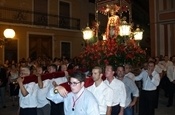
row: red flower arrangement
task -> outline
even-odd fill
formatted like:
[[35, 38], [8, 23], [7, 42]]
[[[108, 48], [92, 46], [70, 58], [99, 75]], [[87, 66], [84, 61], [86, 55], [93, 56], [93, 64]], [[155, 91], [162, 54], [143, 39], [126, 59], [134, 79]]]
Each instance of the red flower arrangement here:
[[88, 68], [91, 68], [98, 65], [99, 66], [106, 67], [104, 66], [110, 64], [113, 65], [115, 67], [120, 64], [130, 63], [131, 65], [136, 66], [141, 62], [145, 60], [146, 56], [146, 55], [145, 51], [140, 48], [133, 39], [129, 39], [124, 42], [121, 42], [120, 38], [116, 38], [118, 39], [110, 39], [103, 41], [99, 41], [93, 44], [89, 45], [86, 46], [85, 50], [81, 52], [79, 57], [81, 61], [80, 63], [84, 65]]

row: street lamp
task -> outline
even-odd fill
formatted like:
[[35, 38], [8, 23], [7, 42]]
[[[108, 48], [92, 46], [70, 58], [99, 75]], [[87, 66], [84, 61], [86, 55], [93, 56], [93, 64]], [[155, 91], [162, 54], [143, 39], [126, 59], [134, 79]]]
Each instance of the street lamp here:
[[15, 31], [13, 29], [9, 28], [7, 28], [6, 30], [5, 28], [3, 35], [4, 33], [5, 38], [14, 38], [15, 36]]
[[10, 38], [10, 39], [14, 38], [15, 34], [15, 31], [12, 29], [8, 28], [4, 30], [3, 34], [5, 38], [0, 38], [0, 47], [1, 49], [3, 45], [4, 46], [7, 41], [6, 42], [6, 38]]
[[131, 25], [126, 22], [126, 19], [122, 19], [124, 20], [122, 21], [120, 26], [119, 27], [119, 35], [122, 36], [129, 36], [131, 33]]
[[122, 36], [122, 37], [120, 41], [122, 41], [124, 44], [126, 40], [129, 39], [129, 35], [131, 34], [131, 25], [127, 23], [126, 18], [127, 17], [124, 17], [121, 22], [120, 26], [119, 27], [119, 35]]
[[134, 32], [134, 39], [137, 40], [142, 40], [143, 36], [143, 30], [140, 29], [138, 25], [136, 29]]
[[139, 46], [140, 44], [139, 43], [141, 39], [142, 41], [143, 35], [143, 30], [140, 29], [138, 25], [137, 26], [137, 27], [135, 31], [134, 32], [134, 38], [138, 43]]
[[93, 30], [89, 28], [91, 27], [87, 26], [86, 28], [82, 30], [83, 34], [84, 41], [85, 40], [90, 40], [88, 39], [92, 38], [93, 34]]
[[94, 33], [92, 29], [91, 30], [89, 26], [86, 27], [86, 28], [82, 30], [83, 34], [83, 37], [85, 41], [85, 46], [86, 46], [89, 39], [93, 37], [93, 33]]

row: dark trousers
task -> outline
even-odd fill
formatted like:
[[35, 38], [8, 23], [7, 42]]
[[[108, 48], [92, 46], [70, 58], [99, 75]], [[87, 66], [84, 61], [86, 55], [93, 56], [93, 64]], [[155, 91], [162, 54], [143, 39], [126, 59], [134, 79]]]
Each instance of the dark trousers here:
[[160, 87], [164, 90], [166, 98], [167, 96], [168, 98], [169, 93], [168, 88], [169, 90], [169, 84], [170, 82], [166, 74], [162, 77], [162, 78], [160, 82]]
[[119, 104], [115, 106], [112, 106], [112, 110], [111, 115], [118, 115], [120, 111], [120, 107]]
[[169, 84], [168, 94], [169, 92], [168, 105], [173, 105], [173, 100], [175, 89], [175, 84], [171, 82]]
[[[5, 97], [5, 87], [0, 87], [0, 101], [1, 102], [2, 102], [2, 104], [2, 106], [6, 106]], [[1, 104], [1, 103], [0, 103], [0, 106]]]
[[11, 83], [9, 84], [10, 86], [10, 96], [18, 96], [19, 90], [19, 86], [20, 85]]
[[37, 109], [37, 115], [50, 115], [50, 107], [51, 109], [50, 104], [46, 104], [44, 107], [38, 108]]
[[20, 110], [19, 115], [37, 115], [37, 108], [20, 108]]
[[50, 101], [51, 105], [51, 114], [49, 115], [65, 115], [64, 112], [64, 103], [63, 102], [61, 103], [55, 104], [54, 102]]
[[160, 87], [159, 85], [156, 90], [155, 105], [155, 108], [158, 108], [159, 97], [159, 93]]
[[140, 97], [139, 110], [139, 115], [154, 115], [155, 111], [155, 102], [156, 98], [155, 100], [156, 96], [156, 90], [152, 91], [148, 91], [142, 90], [141, 93]]

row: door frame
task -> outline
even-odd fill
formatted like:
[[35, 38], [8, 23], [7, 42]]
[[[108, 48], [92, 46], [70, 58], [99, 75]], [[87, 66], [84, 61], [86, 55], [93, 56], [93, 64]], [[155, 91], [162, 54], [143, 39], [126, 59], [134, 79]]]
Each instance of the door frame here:
[[67, 41], [61, 40], [60, 43], [60, 58], [62, 55], [62, 50], [61, 52], [62, 48], [61, 50], [62, 46], [62, 43], [65, 42], [70, 43], [70, 58], [72, 58], [72, 42], [71, 41]]
[[26, 42], [27, 45], [26, 48], [27, 46], [26, 50], [27, 48], [26, 55], [28, 59], [29, 55], [29, 38], [30, 34], [41, 35], [47, 35], [52, 36], [52, 58], [56, 57], [55, 56], [54, 51], [54, 34], [53, 33], [49, 34], [48, 33], [46, 34], [47, 33], [37, 32], [27, 32], [27, 41], [26, 39], [27, 44]]

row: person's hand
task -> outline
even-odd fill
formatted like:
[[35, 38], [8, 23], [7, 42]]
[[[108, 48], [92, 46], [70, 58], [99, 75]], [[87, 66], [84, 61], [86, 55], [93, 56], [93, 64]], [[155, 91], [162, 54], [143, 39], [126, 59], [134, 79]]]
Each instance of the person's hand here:
[[33, 74], [38, 77], [41, 77], [41, 74], [39, 72], [35, 71], [34, 72]]
[[135, 102], [131, 102], [129, 105], [129, 107], [133, 107], [135, 104]]
[[57, 90], [59, 94], [63, 97], [66, 97], [68, 93], [68, 91], [62, 86], [57, 86], [56, 85], [55, 90]]
[[147, 73], [148, 71], [148, 75], [149, 77], [152, 73], [152, 72], [149, 68], [148, 70]]
[[118, 115], [124, 115], [123, 111], [120, 111]]
[[17, 81], [18, 84], [23, 83], [24, 79], [24, 77], [19, 77], [18, 76]]
[[152, 73], [154, 71], [152, 71], [148, 69], [148, 75], [151, 80], [153, 78]]

